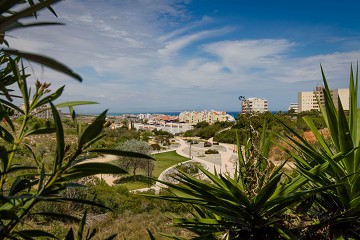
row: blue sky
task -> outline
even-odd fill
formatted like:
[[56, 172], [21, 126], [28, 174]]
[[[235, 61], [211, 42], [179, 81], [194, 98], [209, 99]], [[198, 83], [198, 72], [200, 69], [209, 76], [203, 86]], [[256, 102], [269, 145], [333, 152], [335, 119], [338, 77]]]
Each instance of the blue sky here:
[[80, 112], [99, 112], [107, 108], [111, 112], [145, 112], [199, 110], [212, 110], [241, 111], [238, 96], [268, 98], [270, 111], [286, 110], [290, 103], [297, 102], [297, 92], [302, 91], [311, 91], [321, 83], [320, 63], [323, 66], [331, 88], [347, 88], [348, 84], [350, 64], [355, 64], [360, 57], [360, 26], [358, 18], [360, 7], [360, 1], [293, 1], [187, 0], [65, 0], [54, 6], [59, 18], [55, 18], [46, 11], [39, 13], [39, 20], [55, 20], [65, 23], [67, 26], [43, 27], [11, 32], [10, 47], [41, 53], [55, 58], [70, 66], [84, 78], [83, 84], [55, 72], [31, 64], [31, 71], [33, 78], [52, 83], [53, 88], [66, 84], [65, 92], [61, 100], [89, 100], [96, 101], [100, 104], [78, 108]]

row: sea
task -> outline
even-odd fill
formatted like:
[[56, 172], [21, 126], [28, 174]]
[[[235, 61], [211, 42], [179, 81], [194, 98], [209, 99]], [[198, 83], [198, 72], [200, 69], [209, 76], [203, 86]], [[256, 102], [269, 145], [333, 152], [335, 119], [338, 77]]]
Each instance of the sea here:
[[[110, 112], [106, 115], [111, 116], [121, 116], [127, 114], [160, 114], [172, 116], [177, 116], [181, 113], [179, 112], [138, 112], [122, 113], [117, 113], [115, 112], [113, 113]], [[234, 117], [235, 119], [238, 116], [239, 112], [228, 112], [224, 111], [228, 114]]]
[[[180, 113], [180, 111], [176, 111], [172, 112], [125, 112], [120, 113], [118, 112], [110, 112], [106, 115], [111, 116], [121, 116], [127, 114], [160, 114], [172, 116], [178, 116]], [[239, 113], [241, 112], [237, 111], [224, 111], [228, 114], [234, 117], [235, 118], [237, 118]], [[273, 114], [275, 114], [279, 111], [269, 111]], [[286, 113], [288, 111], [282, 111]]]

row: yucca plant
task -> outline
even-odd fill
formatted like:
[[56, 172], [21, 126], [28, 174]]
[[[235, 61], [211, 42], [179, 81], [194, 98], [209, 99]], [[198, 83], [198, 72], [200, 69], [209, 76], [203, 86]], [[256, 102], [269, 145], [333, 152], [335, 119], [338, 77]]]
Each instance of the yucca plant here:
[[[329, 87], [322, 67], [321, 69], [324, 85], [323, 93], [325, 99], [324, 106], [321, 105], [321, 112], [330, 133], [330, 138], [324, 137], [314, 125], [310, 118], [305, 117], [304, 120], [314, 134], [321, 147], [319, 149], [314, 146], [288, 127], [293, 135], [288, 135], [289, 143], [296, 151], [288, 151], [295, 160], [297, 170], [301, 175], [306, 177], [312, 182], [310, 186], [323, 186], [336, 185], [336, 188], [330, 189], [319, 194], [313, 200], [314, 203], [308, 213], [312, 218], [316, 220], [316, 224], [309, 226], [309, 231], [314, 233], [319, 230], [325, 230], [327, 238], [335, 239], [340, 237], [360, 239], [359, 219], [360, 217], [360, 152], [359, 148], [360, 140], [360, 117], [359, 108], [357, 104], [358, 90], [358, 66], [356, 70], [355, 80], [352, 65], [350, 71], [350, 103], [348, 117], [344, 109], [339, 97], [338, 102], [338, 107], [334, 105]], [[309, 174], [309, 170], [313, 168], [326, 164], [328, 166], [326, 170], [316, 176]]]
[[[237, 171], [233, 177], [228, 174], [212, 173], [200, 167], [201, 172], [206, 176], [208, 180], [200, 180], [188, 174], [181, 172], [175, 177], [181, 184], [162, 183], [168, 185], [173, 196], [156, 196], [158, 198], [191, 204], [195, 210], [192, 218], [173, 219], [174, 225], [188, 229], [195, 233], [194, 239], [296, 239], [298, 229], [291, 229], [286, 217], [290, 212], [290, 208], [297, 205], [314, 194], [324, 189], [316, 188], [309, 190], [302, 190], [303, 185], [309, 182], [307, 178], [300, 176], [290, 180], [283, 174], [282, 169], [285, 163], [277, 167], [270, 164], [267, 158], [272, 140], [271, 135], [265, 136], [265, 125], [259, 146], [253, 146], [249, 144], [243, 147], [238, 146], [239, 160]], [[322, 173], [328, 165], [322, 165], [309, 171], [313, 174]]]
[[[75, 220], [76, 217], [64, 214], [57, 214], [46, 212], [34, 212], [34, 206], [43, 201], [55, 203], [68, 202], [74, 202], [107, 208], [93, 201], [62, 197], [61, 192], [70, 187], [83, 187], [75, 181], [88, 176], [102, 173], [107, 174], [127, 173], [126, 171], [114, 165], [107, 163], [88, 162], [88, 153], [110, 154], [129, 157], [153, 158], [142, 154], [108, 149], [92, 149], [93, 144], [104, 136], [102, 131], [106, 125], [106, 110], [98, 116], [90, 124], [85, 127], [78, 121], [74, 108], [76, 105], [91, 104], [95, 102], [78, 101], [53, 104], [62, 94], [64, 86], [52, 93], [49, 88], [50, 84], [36, 81], [34, 89], [28, 86], [28, 75], [22, 59], [34, 61], [81, 81], [81, 77], [66, 66], [55, 60], [41, 55], [22, 52], [11, 49], [1, 49], [0, 56], [0, 207], [0, 239], [33, 239], [38, 237], [49, 238], [58, 238], [50, 233], [36, 229], [27, 228], [25, 224], [19, 228], [29, 215], [43, 215], [48, 217]], [[24, 17], [36, 16], [36, 11], [47, 8], [55, 14], [51, 6], [56, 0], [33, 1], [13, 0], [2, 0], [0, 4], [0, 42], [9, 45], [6, 39], [6, 31], [26, 27], [40, 25], [51, 25], [55, 23], [35, 23], [24, 25], [18, 21]], [[46, 134], [53, 136], [56, 140], [56, 146], [50, 163], [35, 154], [32, 146], [26, 143], [29, 138]], [[66, 142], [62, 121], [58, 111], [59, 107], [68, 107], [77, 131], [77, 142], [71, 144]], [[89, 239], [93, 237], [94, 231], [90, 232], [87, 236], [83, 235], [85, 214], [76, 238], [71, 229], [65, 239]], [[43, 123], [31, 121], [39, 111], [52, 111], [52, 121]], [[20, 148], [27, 150], [33, 158], [31, 163], [25, 161], [20, 153]], [[21, 99], [24, 107], [20, 108], [13, 103], [14, 98]], [[22, 116], [17, 124], [13, 122], [14, 111]], [[27, 4], [25, 8], [21, 9], [22, 4]]]

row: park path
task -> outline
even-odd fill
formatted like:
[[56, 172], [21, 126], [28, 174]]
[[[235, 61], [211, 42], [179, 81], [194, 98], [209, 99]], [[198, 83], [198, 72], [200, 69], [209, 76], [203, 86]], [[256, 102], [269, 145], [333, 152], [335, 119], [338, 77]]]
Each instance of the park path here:
[[[216, 164], [197, 157], [193, 156], [187, 161], [180, 163], [181, 164], [188, 162], [197, 162], [201, 164], [206, 169], [213, 174], [216, 170], [217, 173], [222, 173], [226, 172], [232, 175], [235, 169], [234, 166], [234, 162], [231, 161], [231, 157], [234, 153], [231, 147], [234, 145], [220, 143], [219, 145], [225, 147], [226, 151], [219, 151], [221, 158], [221, 164]], [[190, 158], [189, 154], [187, 154], [184, 150], [190, 146], [186, 141], [179, 137], [174, 138], [180, 145], [176, 150], [176, 153], [186, 158]], [[158, 182], [150, 188], [145, 188], [133, 190], [133, 192], [142, 192], [150, 190], [155, 190], [156, 194], [161, 190], [159, 189], [166, 187], [163, 183]], [[104, 180], [108, 185], [112, 186], [117, 177], [111, 174], [98, 174], [97, 177]], [[93, 162], [110, 162], [116, 160], [117, 156], [109, 155], [99, 157], [87, 160]], [[166, 169], [159, 175], [158, 180], [162, 181], [166, 180], [167, 173], [173, 170], [178, 165], [174, 165]], [[172, 151], [175, 149], [170, 149], [168, 151]], [[165, 152], [166, 151], [160, 151]]]
[[[166, 169], [162, 172], [158, 178], [161, 182], [166, 180], [167, 173], [173, 170], [177, 166], [184, 163], [191, 162], [197, 162], [201, 164], [206, 169], [211, 173], [215, 173], [215, 169], [217, 173], [223, 173], [227, 172], [228, 174], [233, 175], [235, 171], [235, 164], [231, 161], [231, 157], [234, 153], [232, 147], [231, 149], [232, 144], [224, 144], [220, 143], [221, 146], [225, 147], [226, 151], [219, 151], [221, 158], [221, 164], [216, 164], [202, 159], [192, 155], [189, 160], [170, 167]], [[186, 141], [179, 137], [174, 138], [181, 145], [176, 149], [176, 153], [184, 157], [190, 158], [190, 154], [185, 153], [185, 149], [189, 147], [189, 145]], [[167, 187], [163, 184], [159, 182], [149, 188], [145, 188], [133, 190], [133, 192], [142, 192], [150, 190], [155, 190], [156, 194], [160, 192], [161, 188]]]

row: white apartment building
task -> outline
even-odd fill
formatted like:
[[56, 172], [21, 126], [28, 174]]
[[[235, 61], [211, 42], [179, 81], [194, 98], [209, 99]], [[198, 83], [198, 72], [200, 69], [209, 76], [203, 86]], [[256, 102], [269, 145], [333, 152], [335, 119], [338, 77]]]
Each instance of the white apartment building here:
[[[318, 87], [312, 92], [299, 92], [298, 95], [298, 106], [299, 112], [305, 111], [316, 110], [320, 111], [320, 109], [319, 102], [322, 106], [324, 104], [324, 100], [323, 87]], [[334, 90], [330, 90], [330, 92], [331, 96], [336, 108], [338, 108], [338, 98], [339, 96], [341, 102], [344, 109], [345, 110], [349, 110], [349, 89], [336, 89]]]
[[313, 93], [315, 92], [299, 92], [298, 95], [298, 111], [300, 112], [305, 111], [309, 111], [313, 109], [319, 110], [318, 103], [317, 105], [316, 95]]
[[159, 130], [166, 131], [172, 134], [176, 134], [185, 132], [194, 128], [191, 124], [185, 123], [168, 123], [162, 122], [161, 124], [153, 125], [149, 124], [137, 123], [133, 123], [133, 127], [138, 130], [144, 130], [148, 131]]
[[296, 113], [298, 113], [299, 107], [298, 108], [298, 103], [290, 103], [289, 108], [288, 106], [288, 111], [292, 110]]
[[331, 90], [331, 92], [332, 98], [336, 109], [337, 107], [338, 109], [338, 97], [339, 97], [343, 107], [343, 109], [348, 111], [350, 106], [350, 97], [349, 90], [348, 88], [346, 89], [339, 89]]
[[236, 120], [234, 118], [223, 111], [216, 111], [212, 110], [210, 111], [204, 111], [198, 112], [194, 111], [190, 112], [186, 111], [179, 114], [179, 122], [194, 124], [204, 121], [210, 123], [208, 124], [213, 124], [218, 121], [221, 122], [228, 121], [232, 121]]
[[247, 98], [247, 99], [242, 101], [241, 103], [242, 109], [242, 113], [246, 113], [257, 112], [261, 113], [269, 111], [268, 110], [268, 103], [267, 99], [255, 98]]

